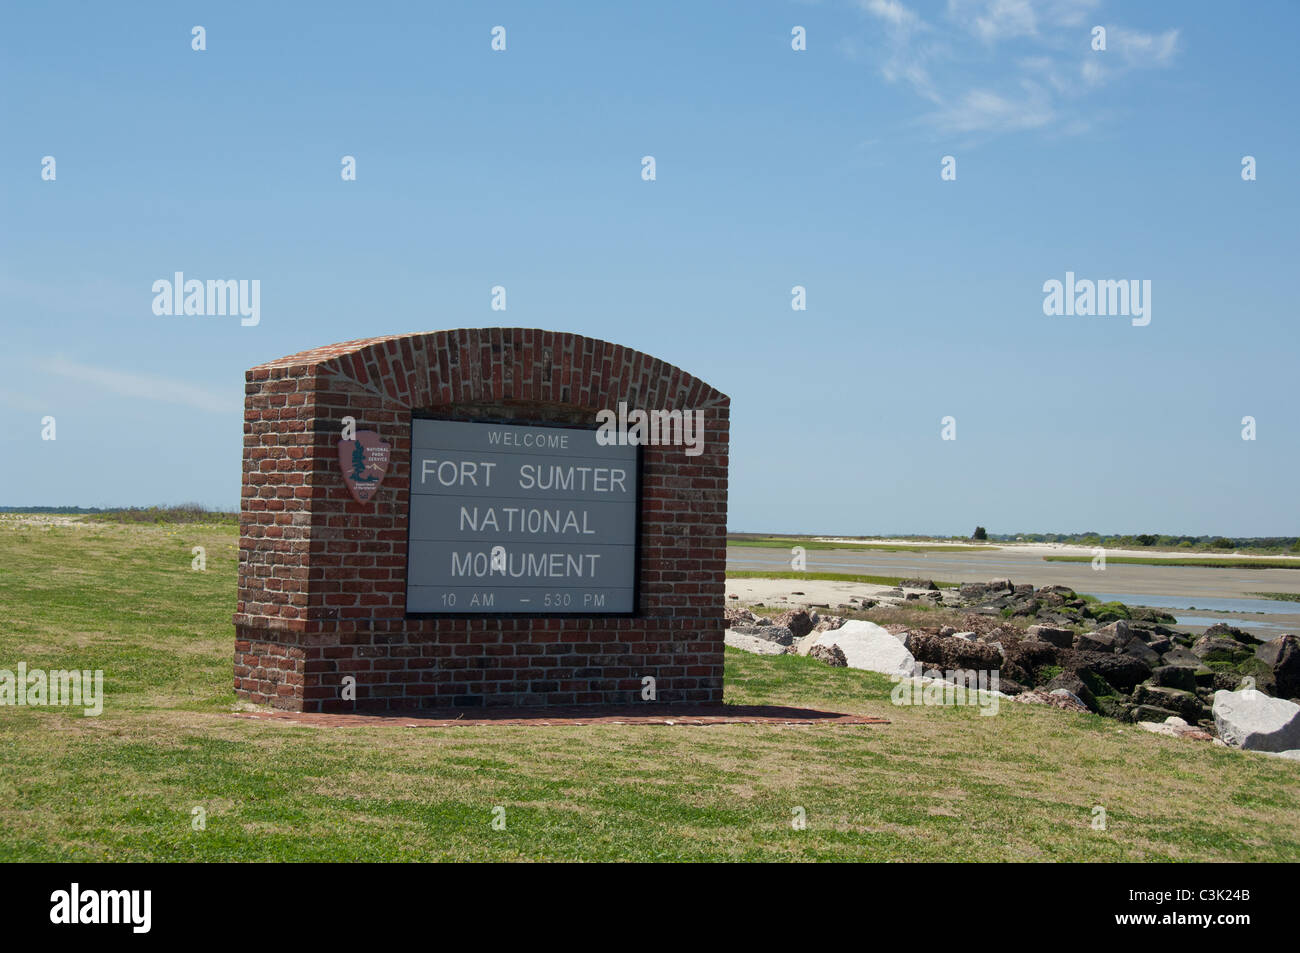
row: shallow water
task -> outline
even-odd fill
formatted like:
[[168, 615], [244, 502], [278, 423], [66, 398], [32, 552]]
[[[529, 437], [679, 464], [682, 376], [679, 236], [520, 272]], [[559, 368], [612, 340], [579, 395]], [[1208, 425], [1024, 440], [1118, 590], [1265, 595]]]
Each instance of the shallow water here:
[[1218, 612], [1281, 614], [1289, 615], [1297, 613], [1300, 604], [1289, 601], [1242, 598], [1198, 598], [1194, 596], [1167, 596], [1148, 594], [1087, 592], [1104, 602], [1116, 601], [1137, 605], [1173, 610], [1198, 610]]
[[1177, 613], [1177, 625], [1191, 627], [1208, 627], [1222, 622], [1252, 633], [1264, 641], [1269, 641], [1279, 635], [1296, 628], [1284, 623], [1263, 621], [1253, 618], [1244, 619], [1239, 616], [1205, 617]]

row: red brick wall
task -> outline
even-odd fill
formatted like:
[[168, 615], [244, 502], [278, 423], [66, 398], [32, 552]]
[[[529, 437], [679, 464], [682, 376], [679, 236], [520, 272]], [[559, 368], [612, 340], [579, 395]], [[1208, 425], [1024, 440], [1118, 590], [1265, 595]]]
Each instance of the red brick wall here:
[[[675, 367], [640, 352], [577, 335], [537, 330], [489, 328], [378, 338], [316, 348], [254, 368], [247, 372], [238, 606], [236, 611], [235, 688], [241, 698], [292, 710], [339, 711], [455, 706], [525, 706], [641, 703], [642, 677], [654, 676], [659, 702], [721, 702], [729, 398]], [[413, 410], [452, 416], [595, 426], [595, 413], [622, 400], [631, 408], [701, 410], [704, 415], [704, 453], [690, 458], [679, 445], [643, 448], [639, 605], [635, 617], [405, 618], [407, 516], [410, 478], [410, 415]], [[389, 470], [373, 500], [358, 505], [346, 489], [336, 456], [344, 416], [355, 417], [358, 430], [375, 430], [393, 447]], [[356, 701], [342, 700], [342, 677], [356, 677]]]

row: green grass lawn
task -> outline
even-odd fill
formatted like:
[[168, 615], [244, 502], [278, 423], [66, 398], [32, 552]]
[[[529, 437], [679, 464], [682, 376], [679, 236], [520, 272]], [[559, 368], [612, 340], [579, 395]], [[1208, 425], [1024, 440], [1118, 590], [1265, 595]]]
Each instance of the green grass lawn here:
[[[234, 718], [231, 673], [237, 537], [230, 526], [94, 524], [46, 528], [0, 523], [0, 667], [102, 668], [108, 698], [100, 718], [54, 708], [0, 708], [0, 860], [327, 860], [530, 859], [709, 860], [1300, 860], [1300, 764], [1151, 735], [1099, 718], [1006, 703], [994, 718], [970, 708], [901, 708], [889, 704], [889, 680], [792, 656], [758, 657], [727, 650], [726, 693], [730, 703], [810, 706], [891, 718], [891, 725], [790, 728], [752, 725], [408, 728], [392, 721], [367, 727], [319, 728]], [[190, 571], [194, 545], [207, 547], [207, 572]], [[1107, 810], [1107, 830], [1091, 829], [1094, 805]], [[191, 811], [206, 811], [206, 830], [192, 830]], [[806, 811], [807, 829], [791, 828], [795, 808]], [[504, 807], [505, 829], [493, 830], [493, 808]]]

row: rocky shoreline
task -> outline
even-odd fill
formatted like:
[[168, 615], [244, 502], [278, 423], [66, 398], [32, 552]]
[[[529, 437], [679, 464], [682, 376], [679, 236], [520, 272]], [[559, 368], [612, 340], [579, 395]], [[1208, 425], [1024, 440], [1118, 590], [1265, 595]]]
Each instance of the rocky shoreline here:
[[916, 579], [849, 599], [838, 611], [868, 614], [871, 609], [921, 605], [946, 608], [961, 613], [961, 625], [878, 624], [829, 614], [829, 606], [806, 606], [764, 618], [741, 606], [728, 607], [726, 642], [734, 647], [765, 654], [794, 653], [819, 658], [827, 664], [866, 668], [902, 676], [908, 662], [931, 678], [952, 679], [952, 672], [997, 672], [997, 692], [1016, 701], [1094, 713], [1160, 733], [1300, 757], [1300, 640], [1292, 633], [1265, 642], [1239, 628], [1219, 623], [1197, 637], [1170, 627], [1176, 620], [1161, 611], [1084, 599], [1068, 587], [1017, 585], [1007, 578], [942, 590], [930, 580]]

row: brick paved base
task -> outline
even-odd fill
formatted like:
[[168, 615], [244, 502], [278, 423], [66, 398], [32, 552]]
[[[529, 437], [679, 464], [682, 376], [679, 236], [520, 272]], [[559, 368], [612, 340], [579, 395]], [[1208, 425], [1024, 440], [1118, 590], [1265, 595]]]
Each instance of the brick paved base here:
[[452, 717], [421, 712], [399, 713], [352, 714], [275, 711], [239, 712], [236, 717], [322, 727], [348, 727], [385, 725], [419, 727], [440, 727], [496, 725], [513, 726], [584, 726], [606, 724], [705, 726], [729, 724], [759, 724], [805, 726], [890, 724], [886, 718], [777, 706], [679, 706], [649, 705], [611, 708], [570, 707], [522, 708], [466, 711], [462, 716]]

